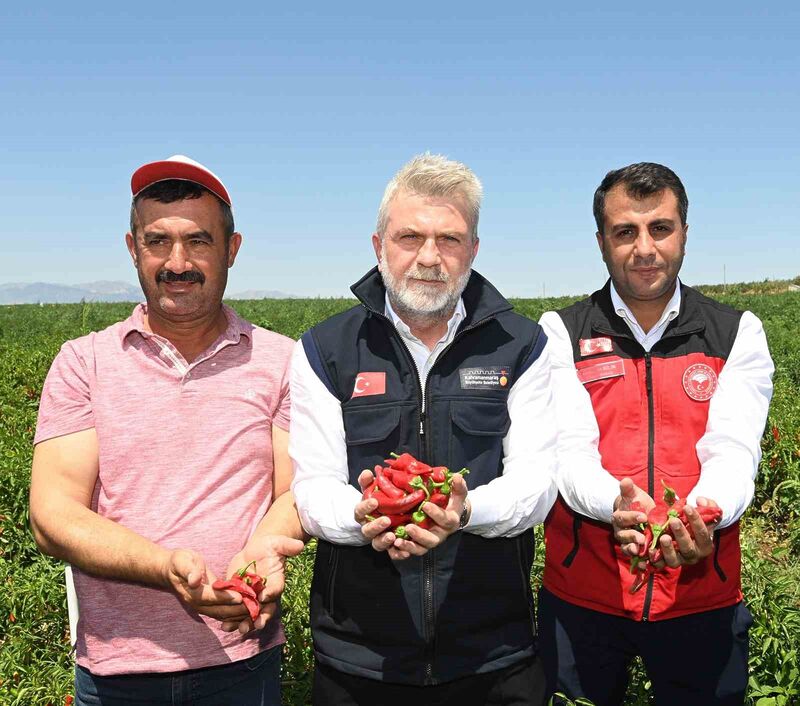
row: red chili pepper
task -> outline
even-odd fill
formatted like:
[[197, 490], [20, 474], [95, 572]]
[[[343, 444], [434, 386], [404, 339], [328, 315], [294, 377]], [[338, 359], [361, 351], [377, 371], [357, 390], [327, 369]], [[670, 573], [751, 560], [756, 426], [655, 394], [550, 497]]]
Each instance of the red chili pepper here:
[[242, 601], [247, 609], [252, 620], [256, 619], [260, 612], [260, 605], [257, 596], [263, 590], [265, 583], [265, 579], [258, 574], [246, 571], [252, 564], [255, 568], [255, 562], [252, 562], [236, 572], [231, 578], [226, 580], [218, 579], [212, 584], [212, 588], [219, 590], [230, 590], [239, 593], [242, 597]]
[[243, 603], [247, 609], [250, 617], [254, 622], [258, 618], [260, 611], [260, 604], [256, 598], [252, 598], [249, 596], [242, 595], [242, 599]]
[[217, 580], [212, 585], [213, 588], [219, 590], [229, 590], [237, 592], [242, 596], [242, 601], [247, 609], [251, 619], [256, 620], [260, 611], [260, 606], [255, 593], [252, 587], [245, 583], [241, 577], [235, 576], [228, 580]]
[[259, 575], [251, 572], [246, 572], [242, 578], [245, 583], [251, 587], [257, 596], [264, 589], [265, 583], [265, 579]]
[[420, 478], [420, 476], [405, 471], [397, 470], [392, 470], [392, 480], [395, 486], [407, 492], [413, 492], [418, 488], [413, 485], [412, 484], [415, 478]]
[[425, 490], [418, 490], [400, 498], [393, 498], [379, 499], [378, 511], [384, 514], [399, 514], [404, 513], [416, 506], [425, 499], [426, 495]]
[[397, 454], [391, 453], [392, 458], [385, 460], [386, 464], [393, 469], [397, 470], [408, 471], [408, 466], [412, 463], [416, 463], [416, 459], [409, 453], [404, 453], [398, 456]]
[[644, 529], [645, 542], [643, 546], [639, 547], [639, 557], [647, 557], [649, 549], [653, 541], [653, 531], [649, 525]]
[[431, 468], [431, 476], [432, 480], [436, 483], [444, 483], [449, 477], [449, 471], [447, 467], [440, 466]]
[[237, 575], [233, 575], [230, 579], [217, 579], [212, 585], [213, 588], [217, 590], [231, 590], [239, 593], [244, 596], [247, 595], [251, 597], [255, 597], [255, 592], [252, 587], [244, 582], [242, 578]]
[[426, 476], [430, 474], [432, 469], [431, 466], [420, 461], [415, 461], [409, 465], [407, 469], [408, 471], [419, 475]]
[[428, 501], [441, 508], [445, 508], [449, 500], [449, 496], [438, 491], [431, 494], [431, 495]]
[[401, 514], [387, 514], [382, 516], [389, 517], [390, 521], [390, 528], [393, 529], [399, 527], [399, 526], [408, 524], [412, 522], [412, 513], [403, 513]]
[[365, 488], [362, 494], [362, 500], [366, 500], [373, 496], [373, 495], [378, 489], [377, 481], [373, 481], [367, 488]]
[[655, 525], [662, 526], [666, 524], [669, 518], [668, 509], [660, 506], [657, 506], [649, 511], [647, 521], [651, 525]]
[[722, 517], [722, 511], [719, 507], [705, 506], [702, 506], [695, 508], [698, 513], [705, 524], [717, 523]]
[[395, 485], [390, 478], [385, 475], [381, 466], [376, 464], [375, 468], [376, 474], [376, 481], [381, 491], [389, 498], [401, 498], [405, 496], [405, 494], [403, 490]]
[[372, 497], [379, 501], [378, 510], [382, 512], [380, 509], [381, 505], [387, 503], [402, 499], [400, 498], [391, 498], [381, 491], [383, 490], [377, 487], [372, 493], [370, 497]]

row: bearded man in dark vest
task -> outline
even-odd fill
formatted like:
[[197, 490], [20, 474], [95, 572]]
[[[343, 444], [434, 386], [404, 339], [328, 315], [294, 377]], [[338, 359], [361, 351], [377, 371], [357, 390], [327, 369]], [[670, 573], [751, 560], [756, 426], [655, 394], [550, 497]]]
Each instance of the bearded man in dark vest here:
[[[293, 357], [291, 453], [295, 467], [294, 493], [304, 528], [319, 539], [311, 593], [311, 618], [316, 660], [313, 696], [314, 704], [450, 703], [457, 704], [543, 704], [542, 667], [536, 651], [530, 573], [534, 551], [532, 526], [543, 521], [553, 503], [556, 436], [550, 389], [550, 364], [546, 337], [536, 323], [512, 311], [512, 307], [487, 280], [470, 268], [479, 248], [477, 229], [482, 187], [476, 176], [463, 164], [425, 153], [408, 162], [388, 184], [371, 241], [379, 263], [351, 288], [360, 304], [309, 330], [298, 343]], [[471, 471], [466, 479], [456, 475], [447, 507], [423, 504], [433, 527], [405, 526], [405, 538], [388, 529], [389, 518], [371, 519], [377, 500], [362, 500], [362, 491], [372, 480], [371, 470], [392, 452], [408, 452], [427, 464]]]

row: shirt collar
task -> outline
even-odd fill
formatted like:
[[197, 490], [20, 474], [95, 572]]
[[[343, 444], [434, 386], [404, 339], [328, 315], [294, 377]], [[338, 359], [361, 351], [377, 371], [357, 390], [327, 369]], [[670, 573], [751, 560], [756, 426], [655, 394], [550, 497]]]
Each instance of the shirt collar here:
[[[677, 317], [680, 311], [681, 299], [681, 284], [679, 279], [676, 279], [675, 291], [665, 307], [659, 320], [654, 329], [661, 325], [665, 321], [670, 321]], [[610, 283], [610, 293], [612, 304], [617, 315], [641, 328], [639, 323], [630, 309], [620, 296], [615, 287], [612, 280]]]
[[[385, 296], [385, 314], [392, 322], [395, 327], [402, 336], [406, 338], [417, 340], [406, 323], [398, 316], [392, 307], [387, 292]], [[452, 316], [448, 321], [445, 338], [449, 337], [454, 330], [466, 316], [466, 311], [464, 305], [463, 300], [460, 296]]]
[[[252, 341], [253, 325], [243, 319], [229, 306], [223, 304], [222, 308], [227, 320], [227, 327], [218, 340], [222, 341], [227, 340], [238, 343], [243, 334]], [[122, 323], [121, 336], [123, 340], [130, 334], [135, 332], [145, 337], [152, 335], [145, 326], [145, 317], [147, 310], [147, 303], [140, 303], [134, 309], [131, 315]]]

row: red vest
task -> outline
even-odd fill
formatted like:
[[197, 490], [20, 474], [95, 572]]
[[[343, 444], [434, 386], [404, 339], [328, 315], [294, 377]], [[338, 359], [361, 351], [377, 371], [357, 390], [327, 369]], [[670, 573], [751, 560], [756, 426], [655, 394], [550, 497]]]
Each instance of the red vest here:
[[[735, 340], [741, 313], [707, 298], [682, 285], [680, 312], [648, 354], [636, 341], [624, 321], [614, 312], [608, 284], [589, 298], [559, 312], [572, 341], [576, 369], [591, 398], [600, 433], [599, 449], [603, 466], [618, 479], [629, 477], [655, 499], [663, 493], [662, 480], [685, 499], [698, 481], [701, 467], [694, 447], [706, 429], [710, 398]], [[597, 522], [572, 511], [560, 495], [545, 524], [546, 559], [543, 586], [563, 600], [588, 608], [637, 620], [660, 620], [731, 605], [741, 600], [739, 531], [737, 523], [714, 534], [714, 554], [694, 565], [665, 570], [652, 576], [637, 593], [629, 593], [634, 578], [608, 524]]]

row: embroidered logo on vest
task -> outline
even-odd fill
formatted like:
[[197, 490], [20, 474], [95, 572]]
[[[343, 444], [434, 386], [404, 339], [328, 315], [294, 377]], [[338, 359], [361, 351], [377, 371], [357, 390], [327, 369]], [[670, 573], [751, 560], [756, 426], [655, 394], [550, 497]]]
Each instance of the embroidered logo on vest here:
[[611, 339], [608, 337], [597, 337], [599, 338], [583, 339], [579, 339], [579, 347], [581, 356], [588, 356], [600, 353], [613, 352], [613, 345]]
[[355, 380], [352, 398], [374, 395], [380, 395], [385, 394], [386, 388], [386, 372], [359, 372]]
[[686, 369], [683, 375], [683, 386], [686, 393], [691, 399], [698, 401], [707, 401], [712, 397], [717, 387], [718, 378], [716, 373], [708, 364], [698, 363], [690, 366]]
[[509, 383], [509, 373], [507, 368], [499, 366], [488, 366], [486, 367], [478, 367], [460, 368], [459, 371], [461, 389], [502, 389], [507, 387]]

